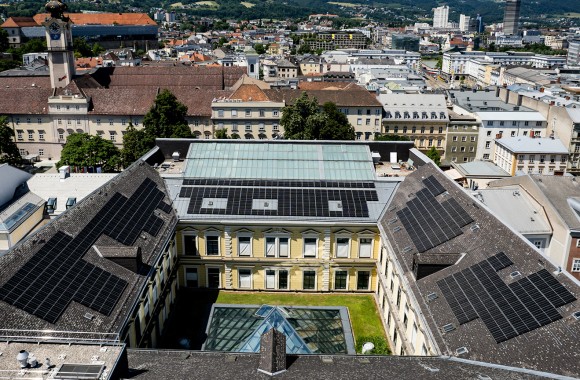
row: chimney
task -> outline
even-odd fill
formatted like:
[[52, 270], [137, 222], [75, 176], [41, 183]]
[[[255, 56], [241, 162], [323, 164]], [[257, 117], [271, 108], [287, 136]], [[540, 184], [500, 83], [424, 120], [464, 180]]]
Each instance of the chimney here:
[[542, 93], [546, 90], [545, 89], [544, 87], [541, 87], [539, 91]]
[[266, 374], [272, 376], [282, 373], [286, 371], [286, 338], [284, 334], [273, 328], [261, 336], [260, 347], [260, 361], [258, 371]]

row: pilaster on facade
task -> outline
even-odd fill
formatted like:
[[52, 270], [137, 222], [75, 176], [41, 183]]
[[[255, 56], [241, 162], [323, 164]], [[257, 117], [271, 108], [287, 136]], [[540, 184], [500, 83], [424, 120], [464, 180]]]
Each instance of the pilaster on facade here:
[[224, 272], [225, 278], [225, 288], [228, 289], [232, 289], [232, 269], [231, 264], [227, 263], [225, 263], [225, 268]]
[[330, 272], [329, 263], [327, 262], [323, 264], [322, 283], [322, 291], [329, 291], [330, 289]]
[[225, 252], [225, 256], [227, 257], [231, 257], [232, 255], [232, 244], [231, 227], [225, 227], [224, 230], [224, 236]]
[[330, 249], [331, 232], [329, 228], [324, 229], [324, 238], [322, 255], [322, 259], [325, 260], [330, 260], [331, 255], [330, 254]]

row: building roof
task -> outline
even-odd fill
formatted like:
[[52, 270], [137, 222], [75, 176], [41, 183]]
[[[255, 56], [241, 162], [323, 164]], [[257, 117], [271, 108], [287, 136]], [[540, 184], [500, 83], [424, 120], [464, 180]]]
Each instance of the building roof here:
[[[438, 349], [442, 354], [503, 365], [512, 365], [569, 376], [580, 376], [580, 366], [576, 354], [580, 348], [580, 323], [571, 315], [580, 309], [580, 285], [566, 272], [555, 275], [556, 268], [532, 246], [529, 241], [501, 222], [482, 204], [473, 198], [431, 163], [422, 166], [403, 181], [379, 224], [382, 240], [389, 244], [402, 271], [400, 275], [406, 278], [423, 323], [427, 324]], [[423, 255], [461, 252], [461, 257], [455, 264], [419, 278], [415, 276], [422, 271], [414, 267], [414, 258], [418, 252]], [[562, 297], [557, 301], [547, 293], [551, 288]], [[450, 216], [440, 214], [441, 209]]]
[[27, 193], [15, 200], [8, 206], [0, 211], [0, 232], [5, 232], [3, 233], [11, 232], [24, 222], [31, 215], [44, 205], [45, 201], [35, 194], [31, 192], [27, 192]]
[[24, 27], [31, 27], [38, 26], [37, 22], [31, 17], [10, 17], [1, 25], [0, 26], [2, 28]]
[[550, 204], [557, 212], [565, 223], [571, 230], [580, 231], [580, 215], [573, 206], [575, 203], [570, 200], [577, 199], [580, 193], [580, 184], [575, 177], [567, 176], [528, 175], [524, 175], [491, 182], [488, 186], [493, 187], [509, 186], [518, 185], [538, 199], [539, 202]]
[[[157, 23], [150, 18], [146, 13], [67, 13], [66, 16], [76, 25], [150, 25], [157, 26]], [[34, 15], [34, 19], [39, 26], [51, 15], [44, 13]]]
[[310, 90], [295, 90], [291, 89], [271, 90], [263, 90], [272, 101], [280, 102], [284, 101], [288, 104], [291, 104], [305, 91], [309, 97], [315, 97], [320, 105], [329, 102], [333, 102], [339, 107], [381, 107], [380, 103], [375, 96], [363, 88], [355, 85], [346, 87], [342, 89]]
[[552, 229], [542, 206], [525, 192], [519, 191], [519, 186], [496, 189], [487, 189], [479, 190], [476, 196], [477, 199], [491, 209], [495, 216], [511, 227], [515, 230], [523, 234], [552, 234]]
[[66, 210], [66, 200], [71, 197], [76, 198], [77, 203], [105, 184], [117, 175], [112, 173], [73, 173], [67, 178], [61, 181], [59, 173], [41, 173], [33, 176], [27, 183], [29, 189], [35, 194], [39, 196], [46, 201], [50, 198], [57, 198], [56, 214], [60, 214]]
[[556, 154], [569, 154], [568, 150], [559, 139], [545, 138], [539, 138], [523, 137], [503, 137], [499, 139], [495, 139], [496, 144], [502, 146], [513, 153], [533, 153]]
[[[512, 111], [494, 112], [480, 111], [475, 113], [481, 120], [504, 121], [529, 121], [533, 122], [537, 121], [541, 121], [545, 122], [546, 118], [539, 112], [535, 111]], [[531, 125], [529, 129], [534, 129], [535, 125]], [[510, 125], [505, 126], [510, 128]], [[486, 127], [485, 123], [483, 127]]]
[[[492, 365], [480, 362], [450, 357], [371, 356], [331, 355], [286, 355], [287, 371], [275, 375], [275, 379], [314, 378], [324, 380], [343, 379], [363, 379], [376, 378], [379, 373], [381, 377], [399, 379], [423, 378], [452, 380], [486, 378], [512, 380], [543, 378], [551, 374], [535, 371], [523, 370], [519, 368]], [[197, 378], [227, 379], [269, 379], [273, 377], [257, 370], [260, 363], [260, 354], [154, 350], [144, 350], [128, 349], [127, 354], [129, 366], [128, 377], [137, 380], [169, 380], [191, 376], [191, 371], [194, 367]]]
[[511, 175], [506, 172], [494, 163], [487, 161], [472, 161], [472, 162], [457, 164], [454, 163], [453, 165], [458, 171], [461, 174], [465, 177], [472, 177], [495, 178], [508, 177]]
[[251, 141], [237, 142], [233, 140], [225, 141], [191, 140], [183, 169], [177, 169], [178, 175], [169, 173], [164, 176], [180, 219], [184, 220], [201, 219], [223, 219], [225, 214], [230, 219], [298, 220], [330, 222], [334, 221], [368, 223], [376, 222], [397, 185], [397, 181], [378, 180], [375, 175], [370, 151], [368, 145], [336, 142], [302, 142], [281, 140], [268, 142]]
[[87, 331], [86, 338], [103, 333], [120, 333], [145, 284], [147, 271], [135, 272], [99, 255], [93, 247], [140, 247], [142, 260], [134, 266], [144, 268], [155, 264], [174, 231], [176, 218], [163, 182], [155, 170], [145, 163], [140, 160], [60, 216], [20, 242], [5, 255], [0, 258], [0, 299], [0, 328], [38, 330]]
[[[445, 96], [441, 94], [380, 94], [378, 99], [387, 113], [387, 119], [400, 119], [398, 121], [425, 120], [445, 121], [449, 119]], [[405, 118], [405, 113], [408, 113], [409, 118]], [[398, 111], [399, 117], [395, 117]], [[441, 113], [445, 115], [441, 119]], [[435, 111], [435, 115], [431, 114]]]
[[24, 171], [14, 167], [8, 164], [0, 164], [0, 178], [3, 179], [0, 186], [0, 211], [5, 204], [12, 200], [15, 195], [17, 188], [23, 184], [32, 177], [32, 175]]

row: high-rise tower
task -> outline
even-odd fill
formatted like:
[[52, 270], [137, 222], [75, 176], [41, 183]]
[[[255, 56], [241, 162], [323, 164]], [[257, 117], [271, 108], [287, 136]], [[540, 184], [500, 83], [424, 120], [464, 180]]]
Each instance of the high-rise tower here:
[[505, 10], [504, 17], [504, 35], [518, 35], [519, 31], [519, 24], [520, 10], [521, 0], [506, 0]]
[[449, 7], [447, 6], [441, 6], [433, 9], [434, 13], [433, 20], [433, 28], [447, 28], [448, 26]]
[[72, 23], [69, 18], [63, 14], [67, 9], [67, 5], [58, 0], [51, 0], [46, 4], [45, 8], [50, 14], [43, 24], [46, 29], [46, 34], [51, 84], [52, 88], [62, 88], [68, 85], [75, 74], [75, 65], [71, 27]]

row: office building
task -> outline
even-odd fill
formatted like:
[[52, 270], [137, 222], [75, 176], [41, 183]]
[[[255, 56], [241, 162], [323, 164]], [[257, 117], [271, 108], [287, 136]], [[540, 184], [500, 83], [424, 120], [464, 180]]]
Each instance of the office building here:
[[459, 28], [461, 32], [468, 32], [470, 26], [471, 20], [470, 16], [469, 16], [462, 14], [460, 15]]
[[521, 0], [506, 0], [503, 26], [503, 30], [505, 35], [519, 35], [519, 24], [520, 12]]

